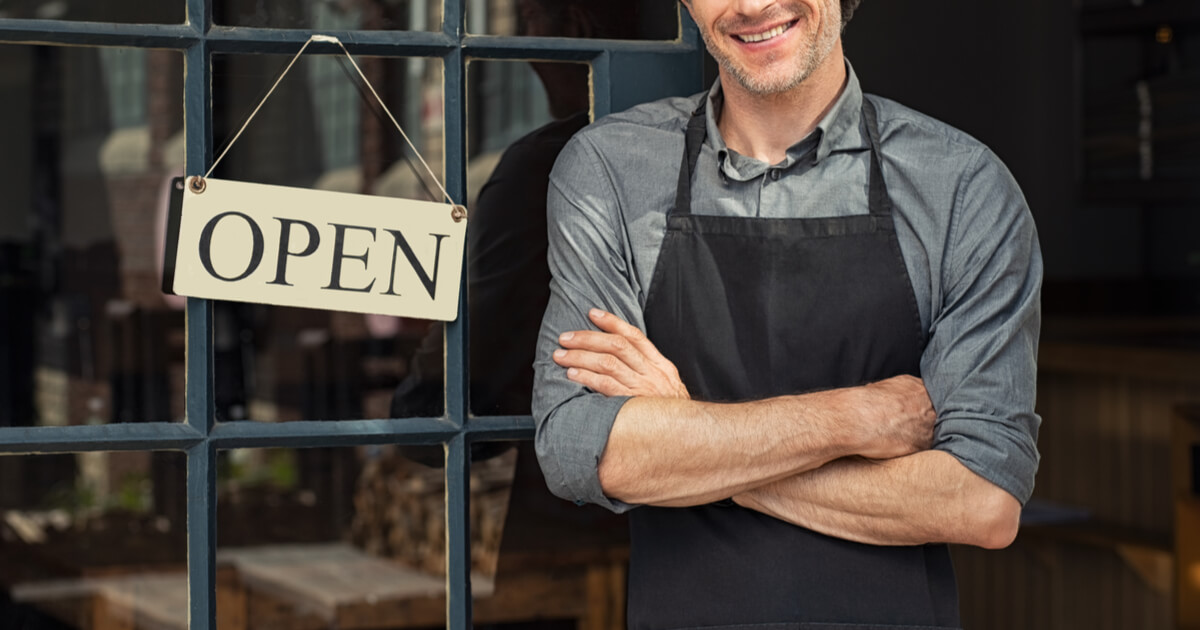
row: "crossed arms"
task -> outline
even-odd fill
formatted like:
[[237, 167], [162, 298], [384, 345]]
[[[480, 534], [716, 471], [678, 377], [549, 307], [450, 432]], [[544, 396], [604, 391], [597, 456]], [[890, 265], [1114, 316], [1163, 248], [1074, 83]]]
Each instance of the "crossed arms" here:
[[603, 311], [592, 309], [589, 315], [599, 331], [571, 331], [560, 336], [561, 349], [554, 353], [554, 361], [568, 370], [568, 378], [606, 396], [632, 396], [616, 416], [598, 471], [605, 494], [628, 503], [683, 507], [732, 497], [738, 504], [831, 536], [873, 544], [892, 545], [952, 542], [991, 548], [1005, 547], [1015, 538], [1021, 505], [1013, 496], [969, 470], [947, 453], [929, 450], [936, 416], [921, 380], [904, 375], [869, 385], [735, 404], [692, 402], [673, 365], [661, 355], [640, 330]]

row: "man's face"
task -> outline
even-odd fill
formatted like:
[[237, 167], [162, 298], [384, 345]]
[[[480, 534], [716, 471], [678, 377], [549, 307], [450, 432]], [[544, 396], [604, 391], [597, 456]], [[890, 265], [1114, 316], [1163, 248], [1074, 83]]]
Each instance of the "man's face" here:
[[725, 75], [733, 77], [740, 85], [753, 94], [766, 95], [784, 92], [800, 84], [827, 58], [840, 39], [841, 17], [839, 0], [685, 0], [710, 52], [720, 65]]

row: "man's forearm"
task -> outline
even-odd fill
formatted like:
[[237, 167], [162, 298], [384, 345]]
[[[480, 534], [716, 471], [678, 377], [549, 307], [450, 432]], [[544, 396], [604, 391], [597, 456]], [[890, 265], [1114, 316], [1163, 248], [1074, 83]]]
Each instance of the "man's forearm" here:
[[818, 469], [754, 488], [733, 498], [738, 504], [833, 537], [879, 545], [908, 545], [942, 542], [966, 544], [999, 549], [1010, 544], [1016, 534], [1021, 505], [1008, 493], [969, 470], [950, 454], [931, 450], [889, 460], [876, 461], [856, 457], [834, 461]]
[[629, 503], [680, 506], [696, 505], [724, 499], [753, 487], [811, 469], [853, 452], [852, 442], [836, 422], [840, 394], [836, 391], [734, 404], [721, 404], [662, 398], [632, 398], [617, 415], [598, 471], [606, 495]]
[[750, 489], [820, 467], [830, 461], [855, 454], [883, 457], [896, 457], [927, 447], [932, 434], [932, 411], [920, 380], [904, 377], [866, 386], [840, 389], [742, 403], [724, 404], [637, 396], [623, 406], [614, 422], [598, 471], [605, 495], [630, 503], [675, 506], [697, 505], [727, 498]]

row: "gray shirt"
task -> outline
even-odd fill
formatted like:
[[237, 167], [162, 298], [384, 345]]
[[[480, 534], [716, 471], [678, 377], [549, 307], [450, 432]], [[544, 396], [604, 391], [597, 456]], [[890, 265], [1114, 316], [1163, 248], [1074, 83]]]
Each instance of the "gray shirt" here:
[[[1035, 443], [1040, 420], [1034, 410], [1042, 264], [1034, 223], [1022, 194], [1008, 170], [988, 148], [966, 134], [887, 99], [869, 96], [878, 109], [883, 173], [893, 205], [897, 235], [929, 341], [921, 359], [921, 374], [937, 413], [934, 448], [952, 454], [968, 468], [1026, 503], [1031, 494], [1039, 457]], [[603, 396], [572, 382], [551, 358], [560, 332], [589, 329], [588, 308], [602, 307], [645, 331], [643, 312], [675, 193], [687, 119], [703, 95], [647, 103], [600, 120], [576, 135], [561, 153], [552, 172], [548, 197], [548, 226], [551, 296], [538, 339], [533, 402], [538, 457], [551, 492], [570, 501], [595, 503], [620, 512], [633, 506], [604, 496], [596, 471], [615, 417], [627, 398]], [[693, 213], [750, 217], [825, 217], [868, 214], [869, 143], [859, 112], [864, 95], [850, 65], [848, 81], [834, 106], [808, 137], [789, 149], [783, 162], [771, 165], [727, 149], [716, 124], [722, 102], [719, 83], [709, 94], [708, 133], [693, 180]]]

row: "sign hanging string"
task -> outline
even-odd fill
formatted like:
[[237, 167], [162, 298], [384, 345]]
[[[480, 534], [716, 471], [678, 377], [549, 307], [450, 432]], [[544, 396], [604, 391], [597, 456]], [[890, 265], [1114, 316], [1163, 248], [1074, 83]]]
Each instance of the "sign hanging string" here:
[[254, 109], [238, 131], [213, 163], [202, 179], [207, 179], [236, 142], [300, 57], [312, 42], [331, 43], [339, 46], [370, 92], [399, 132], [449, 204], [456, 205], [454, 201], [405, 132], [339, 38], [334, 36], [313, 34], [304, 44], [288, 64], [267, 93]]

